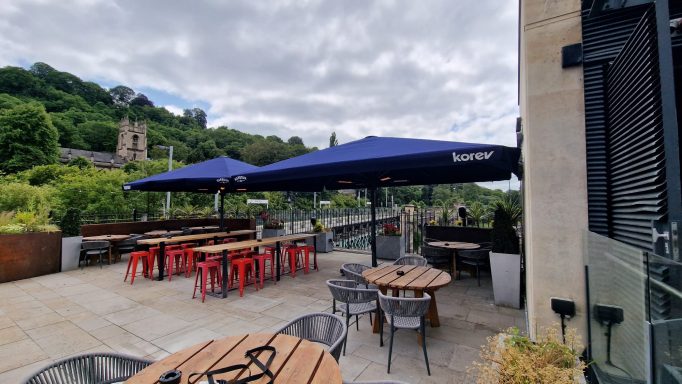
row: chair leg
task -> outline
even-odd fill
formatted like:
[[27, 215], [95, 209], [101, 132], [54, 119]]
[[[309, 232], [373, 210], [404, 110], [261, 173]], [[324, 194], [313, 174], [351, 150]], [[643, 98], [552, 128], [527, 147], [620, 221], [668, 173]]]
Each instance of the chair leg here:
[[376, 321], [380, 322], [379, 323], [380, 337], [380, 347], [383, 347], [384, 343], [383, 342], [383, 326], [384, 320], [382, 311], [378, 307], [377, 312]]
[[[347, 330], [348, 330], [350, 322], [350, 316], [347, 311], [346, 316], [346, 326]], [[343, 353], [344, 357], [346, 353], [346, 348], [347, 336], [345, 340], [344, 338]]]
[[[422, 346], [428, 375], [430, 376], [430, 369], [429, 364], [426, 347], [425, 323], [425, 320], [423, 316], [420, 321], [420, 329], [422, 340]], [[389, 353], [389, 365], [390, 363], [390, 351]]]
[[393, 338], [395, 330], [392, 324], [389, 324], [390, 330], [389, 352], [388, 360], [388, 364], [387, 373], [389, 373], [390, 375], [391, 359], [392, 354]]
[[359, 331], [359, 315], [356, 315], [356, 330]]
[[480, 287], [480, 269], [478, 263], [476, 266], [476, 271], [477, 277], [478, 287]]

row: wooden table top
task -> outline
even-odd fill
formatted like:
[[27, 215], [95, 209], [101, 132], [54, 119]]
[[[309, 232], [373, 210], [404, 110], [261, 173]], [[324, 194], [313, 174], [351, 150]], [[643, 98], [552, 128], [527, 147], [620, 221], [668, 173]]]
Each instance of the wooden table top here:
[[182, 233], [182, 230], [152, 230], [154, 231], [145, 232], [144, 235], [151, 236], [162, 236], [170, 234], [173, 235], [178, 235]]
[[[198, 344], [175, 353], [149, 366], [125, 382], [129, 384], [142, 384], [157, 383], [160, 376], [166, 371], [176, 369], [182, 372], [181, 384], [190, 384], [189, 377], [191, 373], [218, 369], [237, 364], [248, 364], [252, 375], [262, 372], [244, 355], [247, 350], [264, 345], [275, 346], [276, 354], [269, 370], [274, 374], [276, 383], [342, 383], [342, 375], [338, 363], [321, 345], [289, 335], [259, 334], [248, 334], [207, 341]], [[248, 371], [236, 371], [214, 376], [214, 379], [231, 380], [248, 376]], [[206, 376], [194, 376], [192, 383], [208, 382]], [[266, 362], [271, 353], [262, 351], [263, 358], [258, 358], [262, 363]], [[270, 379], [265, 375], [258, 383], [266, 383]]]
[[128, 239], [132, 236], [128, 235], [99, 235], [97, 236], [91, 236], [85, 237], [84, 236], [83, 241], [114, 241], [114, 242]]
[[193, 227], [189, 227], [189, 229], [194, 230], [200, 230], [205, 229], [210, 230], [214, 230], [220, 228], [217, 226], [197, 226]]
[[[446, 272], [435, 268], [410, 265], [400, 265], [386, 264], [381, 266], [363, 271], [362, 275], [369, 283], [383, 287], [412, 290], [434, 290], [451, 283], [451, 276]], [[397, 274], [399, 270], [405, 273], [401, 276]]]
[[194, 252], [217, 253], [224, 251], [228, 251], [251, 248], [268, 245], [272, 245], [281, 242], [301, 240], [308, 238], [315, 237], [317, 234], [298, 234], [267, 238], [255, 240], [249, 240], [229, 243], [204, 246], [193, 248]]
[[216, 237], [221, 238], [226, 237], [243, 235], [252, 234], [256, 232], [255, 230], [235, 230], [237, 231], [225, 232], [208, 233], [191, 235], [173, 236], [169, 238], [164, 237], [148, 239], [142, 239], [137, 241], [138, 244], [149, 245], [157, 245], [162, 242], [167, 243], [174, 243], [186, 241], [192, 241], [197, 240], [210, 239]]
[[459, 250], [470, 250], [477, 249], [481, 247], [480, 245], [475, 243], [462, 242], [450, 241], [452, 242], [444, 241], [437, 241], [435, 242], [428, 242], [427, 244], [431, 246], [450, 249]]

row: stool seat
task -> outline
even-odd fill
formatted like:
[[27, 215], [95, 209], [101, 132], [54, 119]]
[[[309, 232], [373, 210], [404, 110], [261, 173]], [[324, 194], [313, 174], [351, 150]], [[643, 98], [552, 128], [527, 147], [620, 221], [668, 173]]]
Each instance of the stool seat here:
[[[197, 272], [195, 278], [195, 284], [193, 296], [193, 300], [196, 296], [196, 290], [200, 283], [201, 286], [202, 302], [205, 302], [207, 280], [210, 273], [211, 281], [211, 291], [214, 292], [215, 283], [215, 279], [217, 276], [218, 284], [222, 289], [226, 289], [222, 285], [222, 275], [220, 269], [220, 263], [217, 261], [204, 261], [196, 263]], [[199, 278], [200, 274], [203, 280], [199, 281]]]
[[141, 261], [143, 266], [142, 272], [143, 276], [147, 276], [149, 270], [148, 266], [150, 254], [148, 251], [139, 251], [135, 252], [131, 252], [130, 255], [128, 264], [126, 274], [124, 278], [124, 282], [126, 281], [132, 266], [131, 286], [133, 284], [135, 279], [138, 262]]
[[[229, 282], [230, 289], [234, 283], [234, 279], [235, 275], [238, 275], [240, 296], [241, 298], [243, 295], [245, 282], [248, 277], [247, 273], [251, 274], [253, 270], [253, 260], [250, 258], [236, 258], [231, 260], [231, 270]], [[254, 284], [256, 285], [256, 290], [258, 290], [258, 284]]]

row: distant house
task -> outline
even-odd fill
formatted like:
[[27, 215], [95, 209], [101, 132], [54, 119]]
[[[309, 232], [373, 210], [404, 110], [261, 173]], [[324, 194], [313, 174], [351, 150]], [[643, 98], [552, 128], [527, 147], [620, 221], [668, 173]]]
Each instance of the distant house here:
[[147, 131], [147, 127], [145, 122], [138, 123], [137, 121], [131, 124], [128, 117], [124, 117], [119, 123], [119, 128], [117, 148], [116, 153], [102, 152], [70, 148], [60, 148], [60, 162], [65, 164], [76, 158], [81, 157], [92, 162], [95, 167], [101, 169], [106, 169], [121, 168], [126, 162], [137, 160], [142, 160], [147, 158], [147, 142], [146, 137]]

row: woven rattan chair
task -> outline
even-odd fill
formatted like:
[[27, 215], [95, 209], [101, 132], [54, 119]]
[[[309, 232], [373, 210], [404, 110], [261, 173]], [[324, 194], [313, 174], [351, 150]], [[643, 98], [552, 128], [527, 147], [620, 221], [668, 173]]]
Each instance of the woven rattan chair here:
[[478, 249], [476, 250], [462, 250], [458, 252], [457, 257], [457, 265], [458, 275], [460, 275], [462, 268], [466, 266], [475, 268], [478, 286], [480, 286], [480, 274], [482, 267], [487, 267], [489, 264], [489, 258], [490, 250], [486, 249]]
[[[364, 289], [358, 288], [357, 283], [352, 280], [327, 280], [327, 284], [333, 297], [333, 314], [338, 310], [344, 314], [346, 319], [346, 327], [350, 327], [350, 317], [355, 316], [356, 330], [359, 330], [359, 315], [369, 313], [370, 325], [372, 325], [372, 320], [371, 313], [378, 310], [377, 302], [378, 298], [376, 289]], [[346, 343], [344, 343], [343, 352], [345, 356]], [[341, 304], [337, 309], [337, 303]]]
[[24, 384], [105, 384], [121, 382], [126, 380], [152, 363], [152, 361], [114, 353], [91, 353], [71, 357], [61, 360], [41, 369], [24, 380]]
[[[378, 295], [381, 308], [387, 319], [390, 329], [390, 337], [387, 373], [390, 373], [392, 349], [394, 332], [398, 329], [412, 329], [417, 330], [421, 335], [423, 351], [428, 374], [430, 377], [430, 370], [426, 347], [425, 322], [425, 316], [428, 311], [431, 298], [426, 292], [422, 298], [403, 298], [386, 296], [379, 292]], [[379, 320], [381, 337], [383, 340], [383, 321]]]
[[397, 265], [407, 265], [426, 266], [428, 262], [425, 258], [418, 256], [404, 256], [399, 258], [392, 264]]
[[362, 276], [362, 272], [368, 269], [371, 269], [372, 267], [363, 264], [353, 263], [347, 263], [342, 265], [341, 270], [346, 278], [347, 279], [355, 281], [359, 285], [363, 285], [367, 288], [377, 289], [377, 287], [368, 283], [366, 279]]
[[343, 319], [337, 315], [325, 313], [311, 313], [299, 317], [291, 321], [276, 333], [294, 336], [318, 343], [321, 343], [328, 346], [330, 354], [338, 361], [341, 353], [341, 346], [345, 343], [347, 335], [347, 328], [344, 324]]
[[110, 241], [86, 241], [81, 244], [81, 253], [79, 259], [79, 268], [82, 260], [87, 264], [88, 257], [97, 255], [99, 258], [100, 268], [103, 264], [103, 255], [108, 254], [110, 246]]
[[448, 271], [448, 273], [452, 274], [452, 250], [447, 249], [443, 248], [430, 246], [427, 245], [422, 247], [421, 251], [423, 256], [431, 266], [444, 270]]

